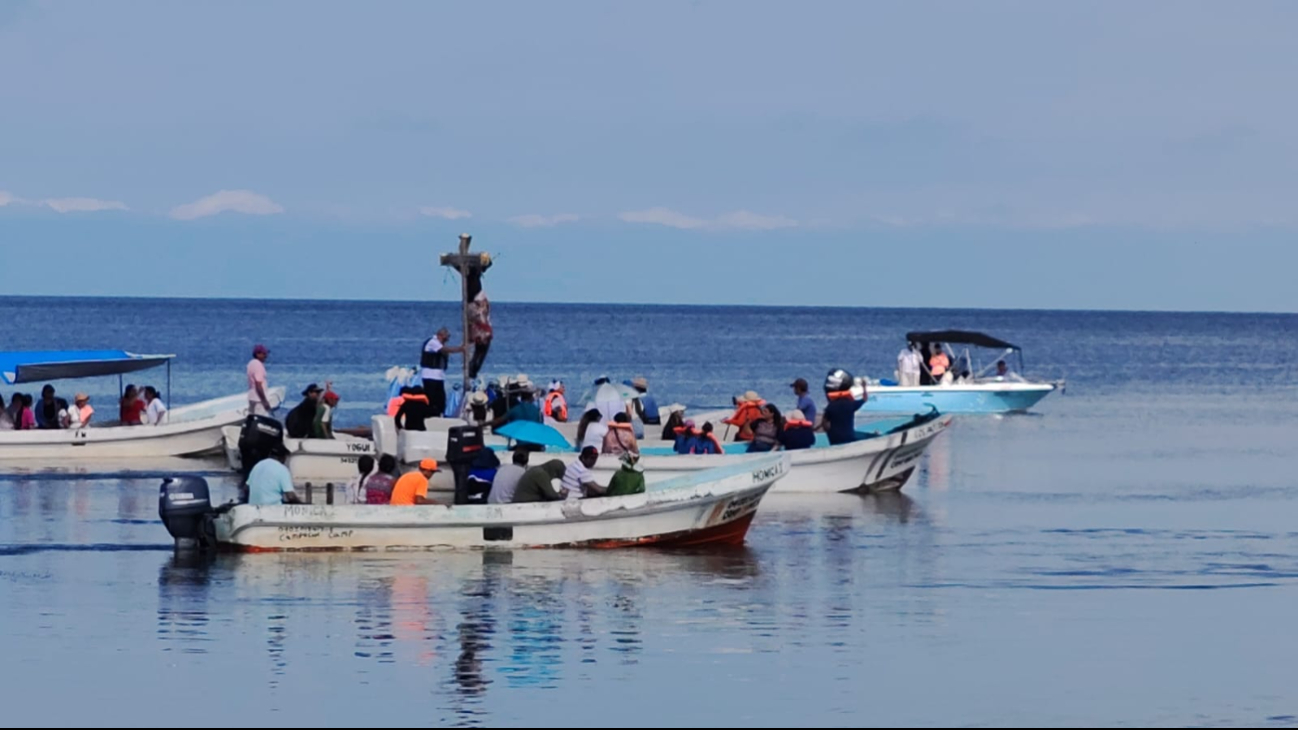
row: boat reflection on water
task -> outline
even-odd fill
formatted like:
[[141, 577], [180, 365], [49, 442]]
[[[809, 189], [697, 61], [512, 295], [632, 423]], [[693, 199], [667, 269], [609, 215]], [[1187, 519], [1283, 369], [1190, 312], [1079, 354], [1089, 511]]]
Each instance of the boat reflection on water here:
[[[473, 726], [489, 722], [483, 702], [494, 685], [516, 688], [556, 688], [566, 679], [583, 679], [614, 666], [633, 672], [645, 647], [645, 623], [675, 615], [687, 602], [692, 623], [728, 620], [735, 606], [749, 599], [717, 600], [717, 592], [743, 592], [763, 578], [754, 552], [746, 548], [657, 551], [649, 548], [619, 551], [522, 550], [397, 553], [220, 555], [214, 558], [169, 556], [158, 571], [158, 638], [166, 650], [203, 655], [218, 641], [241, 641], [239, 626], [260, 624], [269, 668], [267, 682], [272, 689], [296, 674], [318, 671], [306, 658], [326, 654], [354, 656], [362, 665], [341, 671], [356, 672], [356, 685], [384, 692], [394, 676], [414, 667], [428, 667], [437, 677], [449, 723]], [[707, 600], [681, 595], [681, 585], [706, 588]], [[211, 620], [209, 601], [234, 617]], [[741, 610], [773, 610], [769, 605]]]

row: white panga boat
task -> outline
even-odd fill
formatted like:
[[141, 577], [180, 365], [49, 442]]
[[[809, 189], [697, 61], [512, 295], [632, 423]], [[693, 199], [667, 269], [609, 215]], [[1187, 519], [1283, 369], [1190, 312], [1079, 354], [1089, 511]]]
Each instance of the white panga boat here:
[[[912, 418], [887, 419], [857, 425], [858, 441], [831, 447], [823, 434], [818, 434], [816, 447], [807, 449], [779, 452], [790, 456], [791, 473], [773, 488], [772, 492], [874, 492], [898, 490], [908, 481], [928, 445], [952, 424], [953, 417], [932, 411]], [[729, 453], [716, 455], [676, 455], [671, 444], [659, 441], [641, 443], [641, 463], [648, 485], [699, 470], [734, 464], [751, 463], [770, 454], [740, 452], [747, 444], [735, 443], [723, 444]], [[598, 474], [597, 480], [605, 481], [621, 467], [619, 457], [601, 456], [594, 469]]]
[[[332, 439], [303, 439], [284, 437], [283, 444], [290, 453], [286, 463], [296, 482], [340, 482], [358, 477], [357, 463], [362, 456], [369, 455], [377, 459], [379, 455], [370, 439], [339, 433]], [[239, 442], [242, 426], [233, 425], [222, 428], [223, 447], [228, 465], [236, 472], [242, 472], [242, 459], [239, 449]]]
[[[38, 461], [51, 466], [63, 465], [70, 461], [189, 457], [219, 454], [222, 448], [222, 427], [242, 421], [247, 411], [247, 394], [239, 394], [177, 407], [169, 410], [162, 424], [125, 426], [114, 420], [92, 419], [90, 426], [78, 428], [0, 431], [0, 461]], [[169, 368], [173, 355], [140, 355], [118, 350], [97, 351], [0, 352], [0, 377], [12, 385], [115, 375], [119, 376], [163, 365]], [[284, 397], [284, 388], [272, 388], [268, 396], [274, 406]], [[99, 412], [116, 412], [116, 407], [105, 406]]]
[[788, 454], [771, 454], [718, 468], [693, 472], [653, 485], [641, 494], [567, 501], [495, 505], [429, 505], [407, 506], [336, 505], [240, 505], [213, 511], [205, 479], [185, 476], [164, 481], [160, 491], [160, 516], [181, 549], [210, 542], [220, 549], [250, 552], [301, 551], [408, 550], [447, 548], [491, 548], [677, 546], [742, 543], [759, 505], [768, 490], [791, 470]]

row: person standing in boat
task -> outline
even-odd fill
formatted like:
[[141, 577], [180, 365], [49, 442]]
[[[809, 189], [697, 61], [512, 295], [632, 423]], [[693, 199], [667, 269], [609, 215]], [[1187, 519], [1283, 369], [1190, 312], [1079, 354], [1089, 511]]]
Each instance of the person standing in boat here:
[[[290, 410], [284, 420], [285, 430], [287, 437], [300, 439], [311, 437], [313, 425], [319, 405], [319, 400], [323, 390], [315, 383], [311, 383], [301, 393], [303, 398], [301, 402]], [[326, 383], [327, 388], [330, 383]]]
[[132, 384], [127, 384], [119, 405], [119, 420], [122, 425], [141, 425], [143, 414], [147, 407], [141, 396], [138, 388]]
[[144, 390], [145, 398], [147, 405], [144, 417], [145, 423], [149, 425], [162, 425], [167, 419], [167, 414], [168, 410], [166, 405], [160, 397], [160, 394], [154, 386], [146, 386]]
[[274, 409], [271, 404], [268, 395], [269, 389], [265, 362], [269, 354], [268, 348], [262, 344], [256, 344], [253, 350], [252, 357], [248, 363], [246, 369], [248, 384], [249, 415], [255, 415], [270, 416]]
[[797, 378], [791, 385], [796, 398], [795, 410], [800, 411], [806, 419], [814, 424], [817, 416], [817, 408], [815, 403], [809, 394], [809, 383], [803, 378]]
[[434, 336], [426, 340], [422, 348], [420, 364], [424, 391], [428, 398], [431, 413], [436, 417], [444, 414], [446, 407], [445, 373], [449, 360], [449, 355], [464, 352], [465, 346], [450, 346], [446, 344], [450, 339], [450, 331], [443, 326]]
[[398, 430], [421, 431], [426, 431], [425, 419], [437, 416], [431, 406], [428, 398], [421, 388], [416, 387], [411, 389], [409, 393], [403, 395], [403, 400], [394, 419], [395, 426]]
[[851, 443], [856, 440], [855, 421], [856, 413], [864, 406], [868, 396], [864, 384], [842, 368], [830, 372], [826, 377], [825, 390], [828, 402], [824, 412], [821, 429], [826, 432], [831, 445]]
[[934, 343], [932, 347], [932, 354], [929, 360], [929, 369], [935, 383], [940, 384], [949, 383], [952, 379], [949, 374], [950, 366], [950, 359], [943, 349], [941, 343]]
[[333, 422], [333, 414], [341, 397], [331, 389], [331, 385], [327, 383], [325, 392], [321, 397], [321, 401], [317, 408], [313, 423], [312, 436], [318, 439], [334, 439]]
[[[913, 342], [908, 344], [899, 354], [897, 360], [898, 379], [900, 387], [916, 387], [920, 385], [920, 377], [922, 369], [922, 359], [917, 349], [917, 345]], [[809, 420], [815, 421], [813, 415]]]

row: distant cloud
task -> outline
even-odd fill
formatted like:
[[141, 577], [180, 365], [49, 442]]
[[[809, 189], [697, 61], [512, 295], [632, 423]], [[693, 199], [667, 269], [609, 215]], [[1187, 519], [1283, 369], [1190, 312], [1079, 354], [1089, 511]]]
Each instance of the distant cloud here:
[[441, 218], [448, 220], [455, 220], [472, 217], [470, 211], [449, 207], [422, 206], [419, 211], [422, 216]]
[[108, 211], [106, 210], [128, 210], [127, 206], [119, 201], [111, 201], [92, 198], [74, 197], [70, 198], [53, 198], [39, 201], [44, 205], [59, 213]]
[[674, 228], [685, 229], [766, 231], [799, 226], [798, 221], [787, 217], [762, 215], [745, 210], [740, 210], [723, 214], [711, 219], [704, 219], [689, 216], [667, 208], [657, 207], [639, 211], [630, 211], [619, 214], [619, 219], [625, 222], [655, 224]]
[[81, 197], [53, 198], [36, 200], [17, 197], [7, 191], [0, 191], [0, 207], [5, 207], [9, 205], [47, 207], [59, 213], [90, 212], [113, 210], [129, 210], [123, 202]]
[[234, 212], [252, 215], [266, 215], [284, 213], [283, 207], [263, 195], [246, 190], [223, 190], [193, 202], [175, 207], [171, 211], [171, 217], [180, 220], [191, 220], [214, 215], [224, 212]]
[[515, 216], [508, 219], [509, 222], [519, 227], [526, 228], [551, 227], [565, 223], [577, 222], [580, 218], [577, 214], [559, 214], [547, 216], [536, 214], [530, 214]]

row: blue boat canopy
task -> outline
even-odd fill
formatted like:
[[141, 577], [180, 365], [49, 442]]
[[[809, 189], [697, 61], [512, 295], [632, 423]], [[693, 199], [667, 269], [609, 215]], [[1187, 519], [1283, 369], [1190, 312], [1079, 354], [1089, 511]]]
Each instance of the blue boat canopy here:
[[120, 350], [76, 350], [72, 351], [30, 351], [0, 352], [0, 375], [7, 384], [15, 384], [122, 374], [148, 369], [168, 363], [175, 355], [139, 355]]
[[923, 344], [937, 342], [951, 344], [967, 344], [987, 348], [1019, 350], [1017, 346], [1000, 339], [979, 332], [952, 330], [917, 332], [911, 332], [906, 335], [906, 341]]

